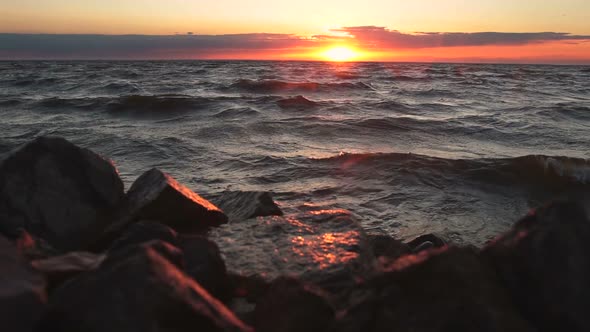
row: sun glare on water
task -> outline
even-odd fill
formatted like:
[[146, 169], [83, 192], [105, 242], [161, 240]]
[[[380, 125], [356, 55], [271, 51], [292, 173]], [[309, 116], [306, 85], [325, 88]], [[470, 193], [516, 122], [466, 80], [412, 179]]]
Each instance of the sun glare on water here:
[[339, 46], [330, 48], [322, 53], [322, 56], [326, 59], [330, 61], [348, 61], [355, 60], [359, 56], [358, 52], [353, 49], [349, 47], [343, 46]]

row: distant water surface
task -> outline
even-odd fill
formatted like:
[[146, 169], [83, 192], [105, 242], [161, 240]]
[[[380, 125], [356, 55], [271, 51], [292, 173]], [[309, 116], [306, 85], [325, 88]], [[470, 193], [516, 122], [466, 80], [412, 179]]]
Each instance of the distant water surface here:
[[550, 198], [568, 196], [587, 197], [590, 192], [590, 67], [574, 66], [366, 63], [211, 61], [162, 62], [0, 62], [0, 154], [39, 135], [57, 135], [94, 150], [114, 160], [128, 188], [141, 173], [155, 166], [207, 197], [225, 190], [270, 190], [286, 212], [292, 214], [311, 209], [349, 209], [371, 233], [388, 233], [404, 239], [432, 231], [461, 243], [482, 244], [506, 228], [532, 207]]

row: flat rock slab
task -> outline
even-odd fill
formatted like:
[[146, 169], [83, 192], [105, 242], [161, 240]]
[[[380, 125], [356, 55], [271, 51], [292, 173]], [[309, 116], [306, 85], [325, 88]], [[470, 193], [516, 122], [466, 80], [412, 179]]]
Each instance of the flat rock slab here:
[[84, 272], [94, 270], [101, 264], [105, 257], [105, 255], [99, 255], [87, 252], [72, 252], [59, 256], [54, 256], [49, 258], [34, 260], [30, 263], [33, 268], [44, 275], [48, 283], [48, 288], [52, 289], [66, 281]]
[[106, 259], [96, 271], [88, 272], [78, 278], [67, 283], [53, 294], [47, 312], [39, 325], [38, 331], [132, 332], [159, 331], [198, 331], [213, 332], [222, 331], [243, 332], [252, 330], [220, 302], [214, 298], [196, 282], [187, 276], [168, 260], [168, 256], [175, 259], [181, 252], [167, 243], [155, 241], [140, 246], [129, 248], [126, 252], [118, 251]]
[[220, 196], [213, 200], [228, 216], [231, 221], [238, 221], [257, 217], [272, 216], [282, 216], [283, 213], [279, 207], [274, 201], [271, 194], [268, 192], [244, 191], [225, 191]]
[[45, 308], [45, 282], [41, 274], [35, 272], [28, 267], [24, 259], [20, 256], [16, 247], [9, 240], [0, 235], [0, 326], [3, 331], [20, 332], [31, 331]]
[[0, 231], [10, 237], [18, 237], [18, 228], [24, 228], [29, 232], [46, 240], [57, 249], [72, 250], [82, 248], [98, 232], [107, 226], [108, 220], [107, 216], [124, 198], [123, 185], [113, 164], [89, 150], [78, 147], [62, 138], [52, 137], [40, 137], [11, 153], [0, 163]]
[[538, 209], [515, 224], [511, 230], [493, 242], [483, 251], [483, 255], [491, 261], [512, 295], [521, 312], [541, 331], [590, 331], [590, 221], [583, 205], [572, 202], [557, 202]]
[[127, 194], [127, 218], [149, 220], [155, 220], [167, 225], [179, 232], [197, 232], [226, 223], [228, 219], [221, 209], [178, 182], [167, 174], [157, 169], [152, 169], [141, 176], [135, 181]]
[[305, 280], [317, 282], [324, 287], [333, 282], [350, 281], [358, 275], [362, 275], [372, 262], [372, 256], [362, 228], [346, 210], [324, 210], [322, 211], [311, 211], [298, 216], [280, 217], [276, 216], [251, 219], [236, 223], [231, 223], [212, 230], [209, 235], [210, 239], [217, 243], [224, 257], [229, 272], [247, 276], [258, 276], [269, 281], [281, 275], [299, 276]]

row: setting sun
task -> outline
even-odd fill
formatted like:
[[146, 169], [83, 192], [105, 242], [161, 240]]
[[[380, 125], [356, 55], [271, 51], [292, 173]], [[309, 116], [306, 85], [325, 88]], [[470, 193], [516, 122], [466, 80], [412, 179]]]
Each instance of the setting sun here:
[[359, 54], [358, 52], [349, 47], [343, 46], [336, 46], [338, 47], [333, 47], [329, 49], [322, 53], [322, 56], [326, 59], [330, 61], [350, 61], [358, 58]]

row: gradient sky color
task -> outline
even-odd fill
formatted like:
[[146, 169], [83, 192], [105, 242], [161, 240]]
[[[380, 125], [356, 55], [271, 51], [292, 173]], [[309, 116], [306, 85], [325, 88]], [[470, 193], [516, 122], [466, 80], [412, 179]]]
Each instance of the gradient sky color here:
[[[425, 0], [403, 1], [388, 0], [334, 1], [301, 0], [296, 1], [258, 0], [232, 0], [200, 1], [176, 0], [96, 0], [82, 1], [60, 0], [1, 0], [0, 10], [0, 42], [12, 39], [13, 43], [4, 47], [0, 43], [0, 58], [59, 58], [68, 56], [54, 50], [23, 48], [21, 43], [14, 43], [14, 34], [70, 34], [95, 35], [159, 35], [168, 36], [191, 33], [197, 36], [216, 36], [220, 38], [216, 43], [206, 42], [210, 47], [189, 45], [173, 48], [158, 43], [147, 52], [144, 43], [135, 53], [127, 48], [125, 53], [118, 49], [108, 52], [109, 42], [102, 43], [107, 48], [101, 58], [142, 58], [186, 58], [316, 59], [319, 49], [347, 43], [364, 51], [362, 60], [449, 61], [590, 63], [590, 0]], [[256, 43], [235, 42], [219, 35], [231, 35], [240, 40], [251, 41], [253, 35], [261, 37], [261, 33], [274, 35], [272, 42], [258, 38]], [[411, 42], [406, 42], [415, 32], [464, 33], [455, 35], [447, 34], [432, 37], [422, 35]], [[552, 32], [570, 34], [566, 35], [523, 35], [532, 32]], [[449, 43], [448, 39], [462, 39], [464, 35], [469, 41]], [[401, 36], [396, 36], [397, 30], [404, 34], [404, 44], [400, 48]], [[492, 32], [505, 34], [485, 35], [471, 34], [478, 32]], [[331, 36], [323, 39], [308, 40], [313, 36]], [[77, 53], [80, 58], [92, 57], [86, 54]], [[348, 36], [339, 40], [335, 36]], [[75, 58], [76, 52], [69, 52]]]

